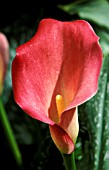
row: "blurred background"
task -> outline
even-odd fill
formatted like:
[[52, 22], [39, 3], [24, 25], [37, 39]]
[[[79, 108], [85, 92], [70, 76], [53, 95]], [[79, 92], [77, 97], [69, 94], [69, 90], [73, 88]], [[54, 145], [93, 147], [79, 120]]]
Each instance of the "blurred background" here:
[[[0, 3], [0, 32], [5, 34], [9, 42], [9, 46], [10, 56], [7, 73], [5, 79], [3, 92], [1, 97], [2, 97], [3, 102], [7, 115], [9, 121], [13, 130], [14, 135], [19, 147], [22, 157], [24, 168], [26, 170], [55, 170], [64, 169], [62, 157], [60, 153], [52, 141], [50, 136], [49, 131], [48, 125], [33, 119], [23, 112], [15, 102], [13, 96], [11, 76], [11, 65], [16, 53], [16, 48], [21, 44], [28, 41], [36, 32], [38, 24], [42, 18], [53, 18], [62, 21], [71, 21], [79, 19], [83, 19], [88, 21], [92, 26], [96, 33], [100, 38], [99, 42], [102, 47], [103, 53], [103, 57], [104, 61], [99, 81], [99, 90], [96, 96], [92, 99], [79, 107], [79, 123], [80, 129], [79, 134], [76, 145], [75, 152], [75, 158], [76, 162], [77, 170], [81, 170], [83, 168], [85, 170], [109, 170], [109, 124], [109, 110], [109, 50], [109, 1], [107, 0], [62, 0], [47, 0], [25, 1], [21, 0], [12, 2], [13, 1], [6, 1], [8, 2], [2, 0]], [[8, 140], [1, 122], [0, 123], [0, 169], [2, 170], [6, 169], [6, 167], [17, 170], [18, 168], [10, 147]]]

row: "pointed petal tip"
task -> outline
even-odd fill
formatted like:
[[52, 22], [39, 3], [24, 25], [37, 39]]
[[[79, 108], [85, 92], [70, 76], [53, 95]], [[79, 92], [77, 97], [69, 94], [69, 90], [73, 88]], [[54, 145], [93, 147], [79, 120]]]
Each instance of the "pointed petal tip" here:
[[19, 103], [20, 97], [19, 99], [17, 94], [16, 97], [14, 93], [14, 98], [16, 102], [23, 111], [31, 117], [35, 119], [44, 123], [46, 123], [50, 125], [54, 125], [54, 123], [44, 112], [44, 111], [39, 108], [33, 107], [35, 106], [31, 107], [32, 106], [31, 102], [30, 105], [27, 106], [25, 103], [26, 102], [21, 101], [23, 102], [20, 101]]
[[61, 153], [65, 154], [69, 154], [73, 152], [74, 148], [74, 144], [72, 140], [68, 134], [63, 130], [65, 129], [63, 129], [59, 126], [55, 124], [52, 126], [51, 125], [49, 126], [50, 130], [51, 136], [56, 146], [59, 150]]

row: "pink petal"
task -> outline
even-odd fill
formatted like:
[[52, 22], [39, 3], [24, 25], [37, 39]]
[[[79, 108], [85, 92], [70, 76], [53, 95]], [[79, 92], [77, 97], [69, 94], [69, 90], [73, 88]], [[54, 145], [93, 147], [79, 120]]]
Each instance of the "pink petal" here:
[[[45, 122], [49, 124], [54, 124], [52, 120], [49, 119], [47, 115], [46, 110], [44, 110], [45, 106], [45, 105], [43, 102], [44, 96], [45, 98], [47, 97], [42, 94], [44, 94], [43, 87], [44, 86], [43, 81], [41, 82], [41, 79], [37, 79], [40, 78], [34, 72], [38, 73], [37, 72], [37, 70], [38, 68], [30, 63], [28, 62], [33, 62], [28, 59], [29, 60], [24, 60], [28, 58], [25, 57], [24, 59], [23, 57], [17, 54], [17, 56], [14, 61], [12, 67], [13, 70], [12, 75], [13, 86], [14, 94], [15, 99], [18, 105], [28, 114], [32, 117], [38, 120]], [[40, 90], [40, 85], [43, 88], [41, 89]], [[23, 62], [22, 59], [22, 57], [23, 58]], [[41, 76], [40, 74], [39, 76]], [[39, 84], [37, 84], [38, 82]], [[45, 101], [47, 101], [46, 99]], [[42, 86], [41, 84], [42, 83]]]
[[61, 152], [67, 154], [71, 154], [69, 153], [73, 152], [74, 148], [74, 144], [72, 140], [66, 132], [59, 126], [55, 124], [56, 125], [51, 126], [53, 125], [49, 125], [51, 136], [55, 144], [59, 150]]
[[6, 71], [7, 71], [7, 67], [9, 60], [9, 45], [8, 41], [6, 37], [3, 33], [0, 33], [0, 95], [2, 91], [2, 90], [5, 77]]
[[[63, 55], [61, 56], [63, 61], [58, 79], [54, 92], [53, 97], [51, 103], [51, 108], [56, 108], [54, 101], [57, 94], [61, 94], [65, 102], [65, 111], [73, 108], [85, 102], [95, 95], [97, 91], [98, 87], [98, 80], [102, 63], [102, 50], [100, 46], [98, 41], [99, 39], [92, 28], [87, 22], [82, 20], [78, 20], [78, 21], [71, 22], [73, 23], [67, 22], [62, 24], [63, 40], [63, 48], [60, 50], [63, 50]], [[51, 111], [49, 116], [53, 119], [54, 119], [54, 115]]]
[[78, 115], [78, 109], [77, 108], [78, 107], [74, 108], [64, 112], [65, 113], [61, 115], [61, 120], [59, 124], [67, 133], [73, 141], [73, 143], [76, 143], [76, 141], [79, 131]]
[[9, 43], [5, 34], [1, 33], [0, 34], [0, 53], [3, 57], [4, 63], [7, 65], [9, 61]]
[[53, 121], [57, 122], [58, 117], [55, 100], [56, 95], [59, 94], [64, 98], [66, 110], [76, 106], [84, 102], [90, 98], [95, 94], [97, 90], [98, 78], [100, 71], [102, 60], [102, 53], [100, 45], [98, 43], [98, 38], [91, 27], [86, 21], [62, 22], [51, 19], [45, 19], [40, 22], [37, 33], [35, 35], [31, 40], [17, 48], [16, 56], [12, 64], [12, 77], [14, 96], [16, 101], [23, 110], [31, 116], [46, 123], [53, 124]]
[[16, 56], [12, 64], [12, 79], [14, 95], [15, 100], [20, 107], [27, 113], [32, 117], [42, 121], [46, 123], [53, 124], [53, 121], [49, 118], [48, 111], [55, 86], [60, 72], [61, 62], [62, 62], [60, 57], [61, 53], [60, 49], [62, 45], [61, 46], [62, 43], [58, 32], [59, 26], [57, 21], [48, 19], [43, 21], [39, 24], [39, 27], [37, 32], [35, 36], [28, 42], [24, 44], [17, 48], [16, 55]]

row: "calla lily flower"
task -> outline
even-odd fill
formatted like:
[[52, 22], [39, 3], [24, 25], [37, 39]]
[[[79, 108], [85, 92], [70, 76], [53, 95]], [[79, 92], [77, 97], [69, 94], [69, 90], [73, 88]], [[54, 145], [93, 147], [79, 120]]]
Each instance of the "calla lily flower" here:
[[51, 136], [58, 149], [63, 153], [70, 154], [74, 150], [74, 146], [78, 133], [79, 128], [78, 121], [78, 112], [77, 107], [91, 98], [96, 94], [98, 87], [98, 80], [102, 63], [102, 52], [101, 48], [99, 44], [99, 37], [97, 36], [89, 23], [83, 20], [78, 20], [71, 22], [63, 22], [52, 19], [43, 19], [39, 24], [36, 34], [27, 42], [19, 46], [16, 50], [16, 55], [12, 63], [12, 80], [14, 96], [16, 103], [29, 115], [33, 118], [46, 123], [49, 125]]
[[7, 66], [9, 61], [9, 45], [8, 41], [6, 37], [3, 33], [0, 33], [0, 95], [1, 95], [3, 88], [4, 78], [5, 80], [5, 75], [7, 70]]

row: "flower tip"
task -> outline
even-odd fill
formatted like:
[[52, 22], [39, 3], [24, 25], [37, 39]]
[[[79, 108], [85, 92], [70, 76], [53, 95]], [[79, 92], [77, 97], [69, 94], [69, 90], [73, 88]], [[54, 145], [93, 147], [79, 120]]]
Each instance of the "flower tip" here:
[[50, 124], [49, 126], [52, 139], [54, 142], [56, 146], [59, 150], [61, 153], [65, 154], [69, 154], [73, 152], [74, 148], [74, 144], [72, 140], [68, 134], [63, 130], [65, 129], [63, 129], [59, 126], [55, 124], [56, 125], [51, 126]]

